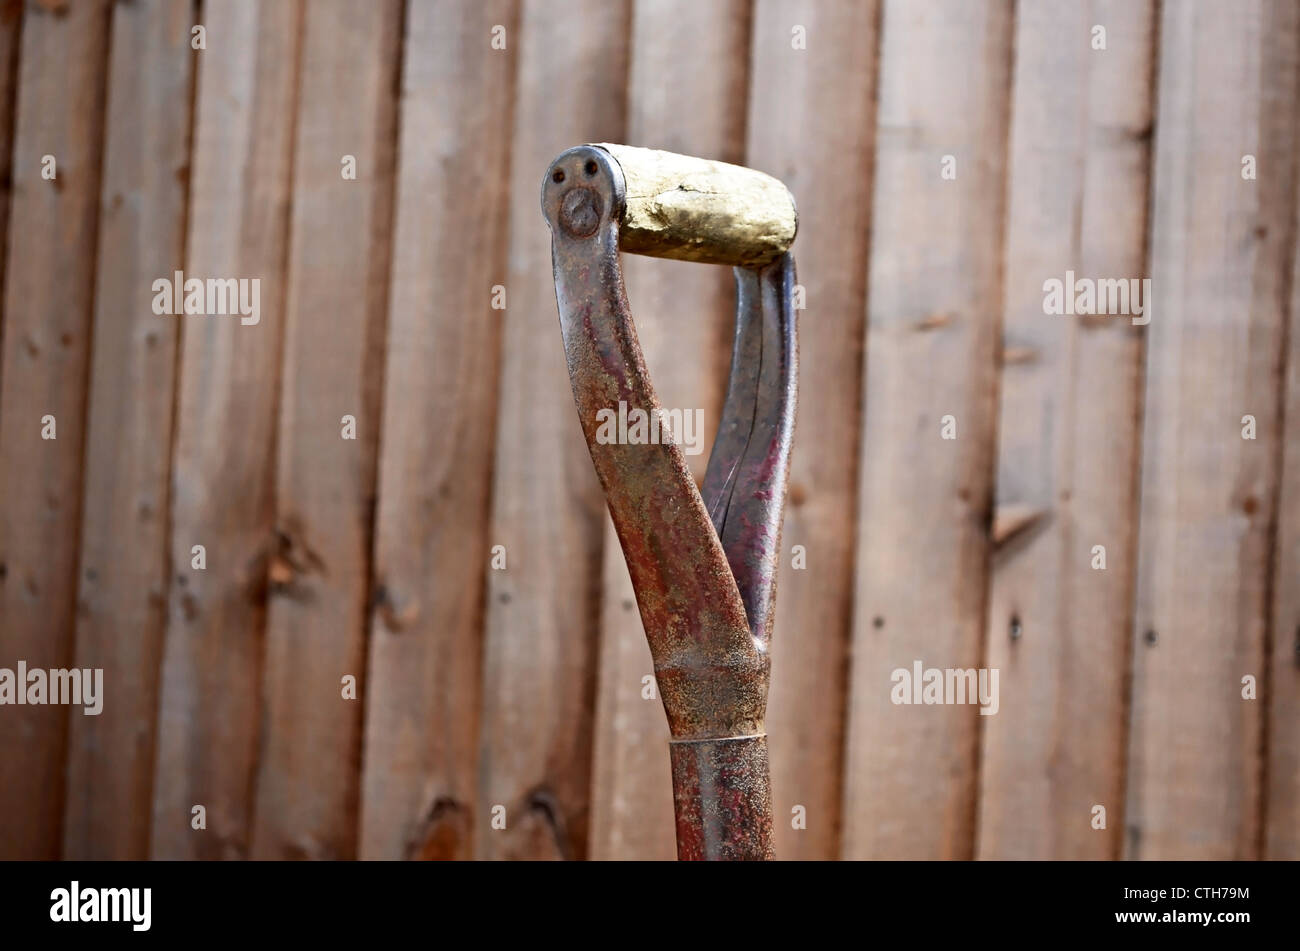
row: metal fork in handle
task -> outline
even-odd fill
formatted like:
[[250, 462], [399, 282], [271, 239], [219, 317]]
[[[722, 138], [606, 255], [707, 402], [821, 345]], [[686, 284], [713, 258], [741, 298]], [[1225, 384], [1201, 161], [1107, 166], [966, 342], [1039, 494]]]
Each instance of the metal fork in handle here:
[[[772, 821], [765, 719], [770, 667], [769, 650], [782, 519], [795, 415], [797, 367], [793, 258], [788, 250], [797, 227], [793, 200], [781, 182], [750, 169], [662, 152], [614, 145], [584, 145], [564, 152], [551, 165], [542, 184], [542, 208], [552, 232], [555, 286], [568, 370], [582, 427], [628, 565], [669, 726], [679, 859], [772, 859]], [[679, 445], [661, 430], [659, 442], [632, 444], [597, 440], [601, 410], [640, 410], [667, 428], [638, 343], [621, 276], [620, 250], [733, 266], [738, 290], [735, 344], [724, 411], [701, 493], [697, 488]]]

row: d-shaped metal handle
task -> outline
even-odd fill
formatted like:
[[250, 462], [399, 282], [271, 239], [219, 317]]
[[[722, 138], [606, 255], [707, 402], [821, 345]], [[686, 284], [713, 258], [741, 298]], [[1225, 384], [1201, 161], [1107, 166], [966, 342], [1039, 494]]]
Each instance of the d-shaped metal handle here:
[[[629, 568], [669, 724], [679, 859], [771, 859], [771, 809], [764, 721], [770, 670], [769, 646], [782, 518], [795, 415], [797, 368], [793, 259], [788, 250], [796, 229], [794, 203], [783, 185], [763, 173], [715, 162], [624, 146], [588, 145], [566, 151], [553, 162], [542, 184], [542, 207], [552, 232], [556, 293], [570, 379], [583, 430]], [[648, 376], [625, 297], [619, 249], [735, 266], [738, 316], [726, 404], [702, 491], [698, 491]], [[660, 430], [658, 441], [612, 442], [598, 438], [602, 412], [620, 409], [631, 419], [637, 411]]]

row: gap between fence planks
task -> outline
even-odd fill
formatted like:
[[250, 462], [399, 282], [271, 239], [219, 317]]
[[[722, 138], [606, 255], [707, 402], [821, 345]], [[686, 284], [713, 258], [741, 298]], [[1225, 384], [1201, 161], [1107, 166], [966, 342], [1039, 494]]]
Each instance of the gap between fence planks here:
[[[1123, 822], [1123, 754], [1127, 707], [1126, 686], [1136, 541], [1142, 329], [1127, 316], [1089, 317], [1045, 315], [1043, 284], [1050, 279], [1065, 281], [1067, 269], [1085, 280], [1143, 278], [1152, 106], [1154, 9], [1151, 3], [1110, 2], [1087, 5], [1061, 0], [1018, 7], [1009, 182], [997, 513], [1023, 511], [1024, 529], [1004, 540], [994, 554], [984, 667], [999, 669], [999, 711], [984, 720], [977, 856], [992, 859], [1104, 859], [1117, 857]], [[1093, 24], [1105, 26], [1106, 49], [1093, 49]], [[1094, 805], [1105, 808], [1104, 827], [1094, 827]]]
[[[653, 666], [621, 546], [606, 514], [593, 783], [591, 858], [672, 859], [676, 854], [667, 722], [656, 688], [647, 700], [643, 678], [653, 675]], [[693, 0], [637, 1], [632, 23], [626, 144], [739, 164], [743, 161], [749, 10], [744, 0], [700, 4]], [[648, 369], [661, 405], [704, 417], [704, 431], [693, 433], [702, 452], [685, 457], [697, 482], [702, 482], [722, 405], [734, 326], [734, 286], [731, 269], [624, 254], [622, 259], [630, 306]]]
[[[361, 858], [470, 859], [475, 824], [489, 818], [476, 807], [477, 714], [479, 706], [482, 601], [488, 561], [489, 473], [494, 439], [502, 311], [493, 309], [494, 286], [504, 286], [511, 105], [517, 56], [517, 4], [512, 0], [470, 5], [457, 0], [417, 0], [409, 6], [405, 45], [396, 226], [390, 304], [376, 538], [360, 849]], [[491, 48], [495, 26], [505, 27], [505, 49]]]
[[[13, 191], [6, 248], [3, 347], [0, 375], [0, 479], [4, 500], [0, 513], [0, 667], [67, 668], [74, 660], [74, 612], [85, 426], [85, 401], [90, 350], [108, 35], [109, 5], [101, 0], [87, 0], [56, 14], [38, 5], [28, 5], [22, 23], [13, 150]], [[23, 706], [5, 709], [0, 724], [0, 855], [12, 859], [58, 859], [64, 802], [68, 706]], [[43, 178], [46, 154], [54, 158], [54, 179]], [[44, 438], [50, 416], [55, 438]]]
[[[1004, 175], [1013, 17], [1011, 4], [996, 0], [919, 4], [890, 0], [883, 9], [861, 463], [851, 685], [845, 775], [843, 858], [964, 859], [972, 855], [979, 714], [973, 705], [915, 707], [891, 703], [891, 672], [919, 661], [928, 668], [977, 668], [981, 662], [995, 433]], [[941, 178], [945, 155], [955, 159], [955, 180]], [[956, 439], [940, 438], [946, 415], [952, 417]]]
[[[251, 793], [260, 727], [262, 654], [268, 563], [274, 549], [272, 495], [277, 397], [283, 332], [289, 191], [301, 25], [301, 4], [240, 1], [209, 4], [204, 14], [207, 48], [199, 57], [185, 272], [198, 278], [239, 276], [260, 281], [261, 322], [247, 326], [235, 317], [179, 317], [181, 340], [172, 482], [171, 567], [152, 811], [152, 858], [247, 858], [251, 834]], [[193, 545], [205, 545], [206, 570], [192, 570]], [[193, 829], [195, 805], [205, 808], [206, 829]]]
[[[779, 859], [834, 859], [839, 855], [847, 647], [852, 604], [854, 523], [874, 134], [879, 7], [874, 1], [762, 0], [756, 5], [749, 103], [748, 164], [781, 178], [793, 192], [801, 217], [793, 252], [807, 308], [798, 313], [800, 361], [799, 406], [784, 527], [772, 651], [772, 681], [767, 720], [771, 756], [775, 849]], [[802, 546], [806, 568], [793, 568], [794, 546]], [[806, 49], [796, 45], [795, 26], [805, 30]]]
[[388, 293], [395, 140], [395, 91], [401, 50], [402, 5], [396, 0], [361, 4], [340, 0], [316, 0], [306, 6], [296, 136], [275, 495], [278, 548], [271, 561], [263, 689], [266, 705], [257, 776], [252, 856], [263, 858], [354, 858], [356, 853], [365, 677], [367, 604], [377, 445], [381, 419], [384, 330]]
[[[1261, 1], [1237, 4], [1164, 4], [1162, 21], [1151, 257], [1153, 311], [1147, 331], [1147, 378], [1125, 855], [1142, 859], [1250, 859], [1259, 855], [1263, 724], [1268, 701], [1259, 691], [1265, 682], [1268, 575], [1278, 472], [1284, 331], [1294, 249], [1297, 64], [1300, 13], [1292, 4]], [[1257, 158], [1258, 179], [1242, 180], [1244, 155]], [[1243, 439], [1243, 416], [1254, 416], [1257, 439]], [[1256, 678], [1256, 699], [1243, 698], [1244, 676]]]
[[183, 259], [193, 61], [189, 29], [194, 20], [191, 0], [152, 0], [113, 8], [95, 294], [94, 343], [89, 391], [76, 634], [76, 668], [103, 669], [102, 712], [89, 717], [72, 707], [64, 836], [64, 857], [80, 859], [147, 859], [160, 663], [166, 618], [168, 566], [167, 522], [178, 317], [153, 313], [154, 280], [171, 277]]
[[[558, 327], [548, 232], [537, 203], [542, 175], [561, 150], [586, 142], [617, 141], [623, 139], [629, 12], [626, 2], [579, 0], [561, 3], [532, 0], [523, 6], [510, 179], [509, 256], [502, 379], [494, 468], [491, 543], [506, 548], [507, 569], [488, 571], [481, 726], [476, 854], [482, 858], [583, 858], [587, 855], [594, 683], [605, 507], [576, 416]], [[492, 829], [493, 809], [504, 808], [505, 828]]]

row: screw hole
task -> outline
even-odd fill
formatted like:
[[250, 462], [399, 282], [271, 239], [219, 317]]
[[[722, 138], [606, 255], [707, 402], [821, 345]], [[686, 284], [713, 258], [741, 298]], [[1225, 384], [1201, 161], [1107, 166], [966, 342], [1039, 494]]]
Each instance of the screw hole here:
[[552, 176], [552, 180], [556, 183], [562, 183], [565, 179], [565, 174], [563, 169], [554, 169]]
[[591, 177], [596, 175], [598, 170], [597, 162], [589, 159], [584, 166], [584, 170], [587, 176]]

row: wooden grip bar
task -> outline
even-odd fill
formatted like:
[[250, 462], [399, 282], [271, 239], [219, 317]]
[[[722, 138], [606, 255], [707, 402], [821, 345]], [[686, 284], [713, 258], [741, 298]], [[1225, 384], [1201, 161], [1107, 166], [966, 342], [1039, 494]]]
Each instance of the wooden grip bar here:
[[680, 260], [754, 268], [770, 263], [789, 249], [798, 227], [795, 203], [787, 188], [773, 177], [745, 167], [663, 151], [600, 142], [594, 146], [607, 152], [621, 168], [625, 184], [626, 208], [621, 225], [619, 247], [624, 251]]

